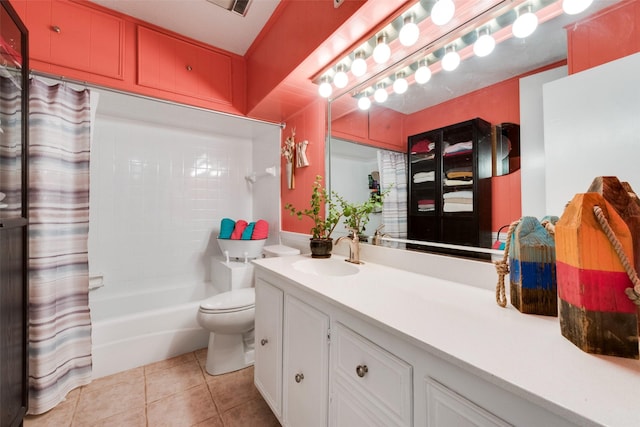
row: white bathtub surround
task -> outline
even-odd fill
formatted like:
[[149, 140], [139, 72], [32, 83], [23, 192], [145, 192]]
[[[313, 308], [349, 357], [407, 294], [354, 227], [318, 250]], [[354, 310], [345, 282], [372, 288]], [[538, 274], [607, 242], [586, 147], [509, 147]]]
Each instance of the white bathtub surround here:
[[[397, 393], [386, 394], [386, 398], [398, 403], [409, 424], [426, 425], [438, 411], [426, 406], [440, 402], [454, 402], [454, 406], [446, 406], [447, 413], [457, 415], [472, 407], [475, 415], [515, 425], [640, 425], [640, 414], [637, 410], [637, 391], [640, 380], [640, 364], [635, 360], [594, 355], [583, 352], [561, 336], [557, 318], [522, 314], [512, 307], [502, 308], [496, 305], [493, 289], [469, 286], [465, 282], [432, 277], [382, 265], [365, 258], [365, 264], [351, 267], [358, 270], [355, 274], [326, 276], [307, 273], [295, 267], [298, 261], [327, 261], [340, 263], [343, 258], [334, 255], [330, 260], [313, 260], [306, 256], [255, 260], [257, 286], [282, 289], [285, 314], [304, 303], [308, 313], [323, 312], [329, 320], [330, 336], [329, 388], [332, 398], [327, 404], [329, 419], [350, 413], [347, 403], [366, 406], [378, 401], [356, 396], [348, 389], [342, 388], [346, 380], [360, 385], [358, 377], [369, 378], [367, 373], [354, 370], [355, 365], [364, 361], [355, 357], [342, 374], [343, 359], [355, 354], [350, 343], [361, 342], [374, 353], [387, 355], [401, 364], [409, 364], [409, 382], [403, 382], [402, 389], [410, 395], [400, 398]], [[475, 273], [482, 274], [476, 262], [458, 259], [455, 269], [444, 269], [457, 278], [466, 271], [470, 280]], [[343, 340], [345, 327], [362, 337]], [[286, 332], [283, 347], [284, 358], [296, 356], [288, 350]], [[296, 384], [288, 380], [283, 389], [296, 393]], [[374, 357], [369, 357], [369, 374], [374, 363], [380, 368]], [[262, 371], [256, 354], [256, 375]], [[259, 319], [260, 301], [255, 305]], [[290, 299], [297, 303], [287, 309]], [[285, 316], [283, 331], [289, 327]], [[256, 330], [256, 340], [260, 339], [260, 331]], [[376, 381], [372, 374], [368, 381]]]

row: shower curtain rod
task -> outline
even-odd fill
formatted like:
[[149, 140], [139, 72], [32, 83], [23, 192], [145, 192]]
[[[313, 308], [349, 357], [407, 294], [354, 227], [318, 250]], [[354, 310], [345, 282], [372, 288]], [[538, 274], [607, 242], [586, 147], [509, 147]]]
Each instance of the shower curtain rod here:
[[85, 88], [109, 91], [114, 93], [132, 96], [143, 99], [160, 102], [166, 104], [190, 108], [195, 110], [213, 113], [235, 118], [239, 118], [259, 123], [277, 126], [282, 129], [286, 129], [286, 123], [284, 122], [279, 123], [228, 113], [204, 108], [167, 100], [156, 98], [150, 96], [133, 93], [98, 85], [84, 81], [77, 80], [61, 76], [45, 73], [40, 71], [30, 70], [30, 77], [39, 77], [57, 80], [63, 83], [69, 83], [84, 86]]

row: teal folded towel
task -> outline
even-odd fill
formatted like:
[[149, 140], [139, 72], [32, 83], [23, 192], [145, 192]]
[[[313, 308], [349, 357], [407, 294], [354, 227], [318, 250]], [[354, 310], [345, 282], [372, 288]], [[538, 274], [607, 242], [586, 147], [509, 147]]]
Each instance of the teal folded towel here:
[[241, 236], [241, 240], [251, 240], [253, 232], [255, 226], [255, 222], [250, 222], [244, 230]]
[[235, 221], [229, 218], [223, 218], [221, 222], [219, 237], [219, 238], [224, 239], [230, 239], [235, 227]]

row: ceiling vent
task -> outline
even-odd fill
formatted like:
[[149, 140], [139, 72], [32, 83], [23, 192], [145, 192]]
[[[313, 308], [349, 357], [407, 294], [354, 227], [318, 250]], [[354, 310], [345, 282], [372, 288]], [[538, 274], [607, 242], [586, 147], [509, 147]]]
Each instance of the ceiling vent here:
[[229, 11], [233, 12], [242, 16], [246, 16], [251, 0], [206, 0], [211, 3], [221, 7]]

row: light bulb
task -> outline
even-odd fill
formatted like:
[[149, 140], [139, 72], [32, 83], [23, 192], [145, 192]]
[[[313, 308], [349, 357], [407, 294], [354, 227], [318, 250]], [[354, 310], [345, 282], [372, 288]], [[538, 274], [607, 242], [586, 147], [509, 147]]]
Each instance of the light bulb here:
[[447, 71], [452, 71], [456, 69], [459, 65], [461, 60], [459, 54], [451, 47], [447, 48], [447, 52], [442, 59], [442, 68]]
[[419, 84], [423, 84], [427, 83], [430, 79], [432, 74], [430, 69], [425, 62], [421, 65], [419, 67], [416, 71], [414, 75], [415, 81]]
[[337, 71], [335, 75], [334, 76], [333, 81], [334, 85], [338, 88], [343, 88], [347, 86], [348, 82], [348, 77], [345, 71], [346, 67], [342, 64], [337, 65]]
[[455, 12], [455, 5], [453, 0], [438, 0], [434, 5], [431, 11], [431, 18], [433, 23], [440, 26], [447, 24], [453, 17]]
[[386, 62], [391, 56], [391, 52], [390, 47], [386, 43], [386, 35], [382, 35], [377, 38], [377, 44], [373, 51], [373, 58], [376, 63], [381, 64]]
[[384, 85], [380, 85], [376, 90], [374, 93], [374, 99], [379, 103], [384, 103], [388, 98], [388, 94], [386, 90]]
[[371, 106], [371, 101], [368, 96], [364, 95], [362, 95], [358, 100], [358, 106], [360, 110], [368, 110]]
[[530, 6], [523, 11], [521, 10], [520, 14], [512, 26], [512, 32], [515, 37], [519, 38], [523, 38], [527, 37], [533, 33], [537, 27], [538, 23], [538, 18], [531, 10]]
[[564, 12], [570, 15], [578, 14], [582, 12], [588, 8], [592, 4], [593, 0], [563, 0], [562, 7]]
[[414, 19], [412, 14], [404, 18], [404, 24], [399, 33], [399, 39], [400, 43], [404, 46], [410, 46], [414, 45], [417, 41], [419, 37], [419, 27], [415, 24]]
[[321, 83], [318, 88], [318, 92], [320, 96], [324, 98], [328, 98], [332, 93], [332, 87], [328, 80], [327, 76], [323, 77]]
[[351, 71], [354, 76], [359, 77], [365, 74], [367, 70], [367, 64], [364, 58], [365, 55], [363, 51], [359, 51], [355, 53], [355, 58], [351, 65]]
[[483, 30], [479, 32], [479, 36], [474, 44], [473, 49], [476, 56], [480, 57], [484, 57], [490, 54], [494, 50], [496, 43], [494, 38], [489, 33], [488, 29]]
[[408, 88], [408, 83], [404, 76], [404, 72], [401, 72], [397, 74], [393, 84], [393, 89], [396, 94], [402, 94], [406, 92]]

